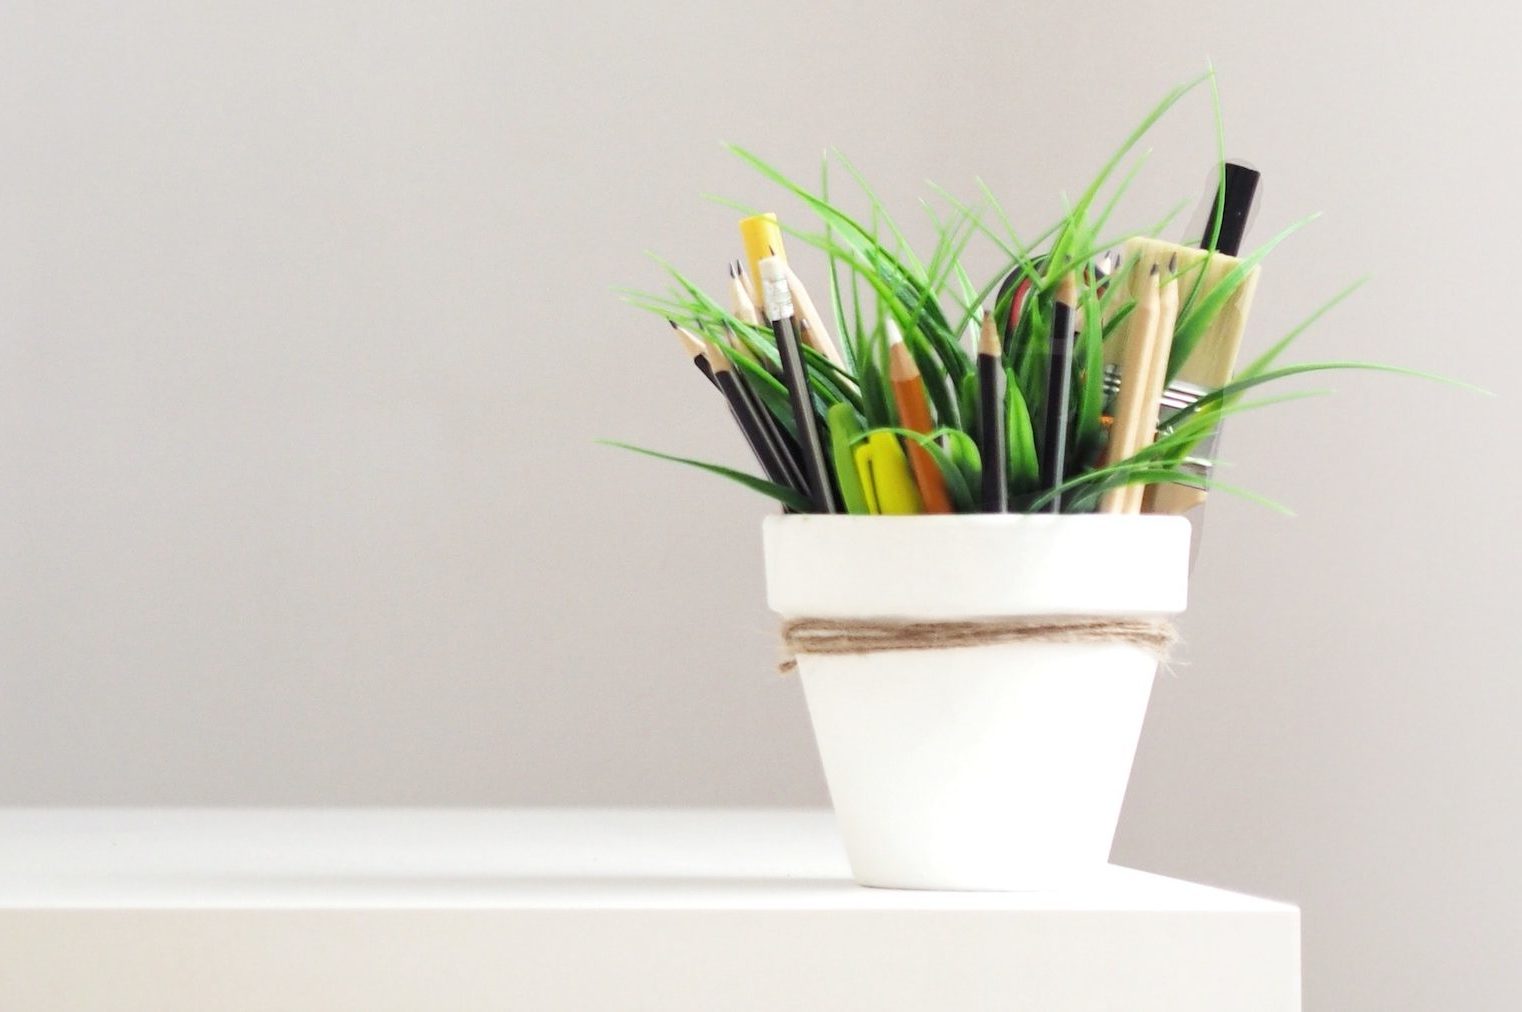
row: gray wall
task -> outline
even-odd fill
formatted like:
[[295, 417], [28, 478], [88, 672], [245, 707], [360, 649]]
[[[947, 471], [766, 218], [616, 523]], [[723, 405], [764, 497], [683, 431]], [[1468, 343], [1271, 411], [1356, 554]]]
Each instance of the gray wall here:
[[[773, 625], [761, 602], [757, 499], [721, 483], [592, 445], [610, 435], [740, 464], [743, 451], [660, 323], [620, 304], [611, 287], [660, 283], [643, 251], [666, 253], [715, 286], [736, 246], [732, 216], [701, 193], [774, 204], [773, 192], [718, 148], [720, 138], [747, 142], [807, 178], [822, 147], [838, 144], [913, 218], [927, 176], [968, 194], [981, 172], [1024, 224], [1044, 224], [1162, 92], [1215, 60], [1227, 111], [1228, 149], [1267, 172], [1257, 238], [1312, 210], [1330, 212], [1271, 259], [1248, 340], [1260, 347], [1357, 275], [1375, 280], [1307, 337], [1302, 355], [1379, 359], [1462, 374], [1500, 390], [1494, 399], [1397, 378], [1337, 378], [1338, 395], [1232, 424], [1230, 478], [1295, 506], [1295, 520], [1220, 496], [1212, 503], [1180, 659], [1156, 693], [1117, 850], [1125, 862], [1302, 902], [1311, 1010], [1512, 1009], [1522, 1003], [1519, 922], [1517, 560], [1510, 376], [1522, 365], [1514, 321], [1519, 13], [1514, 5], [1203, 4], [1165, 21], [1134, 2], [1024, 9], [981, 3], [761, 11], [753, 3], [274, 5], [237, 0], [218, 4], [6, 4], [0, 31], [0, 801], [12, 803], [818, 804], [826, 800], [797, 684], [771, 675]], [[1166, 121], [1125, 217], [1137, 224], [1199, 191], [1214, 150], [1203, 92]]]

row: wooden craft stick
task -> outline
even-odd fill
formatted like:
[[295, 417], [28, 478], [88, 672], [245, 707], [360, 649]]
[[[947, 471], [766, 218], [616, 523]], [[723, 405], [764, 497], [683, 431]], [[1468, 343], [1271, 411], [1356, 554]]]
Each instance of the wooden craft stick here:
[[[1131, 269], [1131, 277], [1141, 276], [1132, 286], [1137, 304], [1125, 322], [1121, 380], [1105, 463], [1110, 466], [1128, 458], [1140, 449], [1142, 408], [1153, 356], [1158, 343], [1159, 292], [1157, 264], [1153, 263], [1143, 271], [1139, 262]], [[1128, 485], [1108, 489], [1101, 500], [1100, 511], [1106, 513], [1126, 512]]]

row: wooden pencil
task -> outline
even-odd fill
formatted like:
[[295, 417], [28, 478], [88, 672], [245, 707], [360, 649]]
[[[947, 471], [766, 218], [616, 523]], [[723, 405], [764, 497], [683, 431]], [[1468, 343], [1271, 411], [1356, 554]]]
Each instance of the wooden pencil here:
[[[1173, 256], [1168, 264], [1159, 293], [1159, 306], [1156, 327], [1157, 334], [1148, 368], [1146, 386], [1142, 397], [1140, 422], [1137, 432], [1139, 450], [1150, 445], [1156, 440], [1163, 393], [1165, 389], [1172, 344], [1180, 306], [1177, 258]], [[1124, 486], [1125, 497], [1122, 512], [1139, 514], [1142, 510], [1146, 486], [1141, 482]]]
[[837, 367], [844, 370], [844, 361], [830, 336], [823, 320], [801, 280], [783, 257], [783, 263], [798, 318], [806, 324], [805, 342]]
[[744, 271], [738, 260], [727, 265], [729, 270], [733, 314], [743, 323], [755, 326], [762, 326], [760, 314], [748, 285]]
[[1059, 489], [1065, 479], [1068, 419], [1071, 387], [1071, 370], [1077, 291], [1074, 276], [1069, 272], [1058, 283], [1053, 300], [1043, 433], [1043, 449], [1040, 460], [1042, 489], [1050, 495], [1045, 510], [1051, 513], [1061, 513], [1062, 495]]
[[[1174, 369], [1174, 382], [1203, 391], [1215, 390], [1231, 381], [1260, 274], [1260, 267], [1254, 266], [1207, 327], [1187, 359]], [[1207, 498], [1206, 489], [1175, 483], [1148, 486], [1144, 495], [1144, 512], [1179, 514], [1202, 504]], [[1242, 261], [1218, 252], [1208, 265], [1200, 292], [1207, 292], [1233, 271]], [[1180, 255], [1181, 264], [1189, 257], [1196, 260], [1203, 257], [1198, 251]]]
[[[894, 319], [889, 316], [885, 321], [889, 343], [889, 376], [902, 427], [917, 432], [927, 434], [935, 430], [921, 372], [904, 342], [903, 333]], [[915, 440], [905, 440], [908, 457], [919, 490], [924, 512], [930, 514], [953, 513], [952, 503], [939, 467], [929, 452]]]
[[[1232, 379], [1261, 269], [1254, 265], [1205, 329], [1184, 362], [1168, 361], [1169, 389], [1186, 397], [1220, 388]], [[1175, 256], [1182, 304], [1203, 298], [1240, 268], [1244, 261], [1222, 252], [1214, 253], [1153, 238], [1133, 238], [1126, 242], [1122, 259], [1133, 286], [1139, 284], [1149, 263], [1164, 263]], [[1205, 489], [1177, 483], [1147, 485], [1143, 495], [1143, 512], [1181, 514], [1207, 501]], [[1104, 343], [1105, 364], [1123, 367], [1122, 359], [1131, 346], [1130, 320], [1113, 339]], [[1113, 308], [1123, 308], [1128, 299], [1111, 299]]]
[[[805, 493], [807, 488], [801, 467], [796, 460], [790, 443], [738, 374], [729, 368], [731, 364], [726, 357], [724, 364], [735, 389], [726, 389], [726, 382], [717, 373], [709, 348], [711, 342], [667, 319], [683, 349], [700, 373], [725, 396], [732, 414], [768, 479]], [[760, 441], [752, 440], [750, 418], [755, 418], [759, 427]], [[737, 406], [736, 396], [747, 403], [743, 407]]]
[[979, 447], [982, 466], [981, 491], [981, 507], [984, 512], [1002, 513], [1008, 510], [1005, 381], [999, 331], [993, 312], [984, 311], [978, 345], [978, 378], [979, 390], [978, 409]]
[[794, 308], [784, 265], [777, 256], [768, 256], [761, 260], [759, 266], [762, 283], [763, 305], [774, 335], [785, 382], [793, 410], [797, 440], [802, 452], [808, 491], [816, 513], [839, 513], [838, 506], [819, 428], [800, 344]]
[[[1122, 368], [1120, 383], [1105, 461], [1106, 465], [1115, 464], [1132, 456], [1140, 447], [1140, 428], [1143, 411], [1142, 406], [1148, 386], [1153, 354], [1157, 344], [1159, 307], [1158, 268], [1155, 262], [1134, 287], [1135, 307], [1126, 320]], [[1101, 500], [1100, 511], [1107, 513], [1125, 512], [1129, 502], [1128, 485], [1108, 489]], [[1139, 263], [1132, 273], [1140, 273]]]
[[764, 312], [765, 308], [765, 283], [760, 270], [760, 262], [769, 255], [786, 259], [782, 233], [775, 213], [768, 212], [743, 218], [739, 223], [739, 230], [747, 268], [745, 280], [749, 287], [749, 293], [754, 304]]
[[667, 318], [667, 322], [676, 334], [683, 349], [699, 372], [703, 374], [708, 381], [718, 387], [710, 364], [706, 356], [705, 342], [701, 338], [677, 324], [675, 320]]

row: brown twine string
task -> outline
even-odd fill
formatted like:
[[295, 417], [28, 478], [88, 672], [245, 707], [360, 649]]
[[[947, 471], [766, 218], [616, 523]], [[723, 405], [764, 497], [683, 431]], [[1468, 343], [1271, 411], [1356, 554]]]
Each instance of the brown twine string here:
[[780, 629], [784, 656], [777, 669], [785, 674], [795, 670], [797, 654], [835, 655], [943, 649], [1025, 642], [1086, 643], [1118, 643], [1136, 646], [1162, 659], [1178, 637], [1171, 621], [1155, 619], [1044, 616], [969, 620], [915, 622], [881, 619], [833, 619], [799, 618], [785, 621]]

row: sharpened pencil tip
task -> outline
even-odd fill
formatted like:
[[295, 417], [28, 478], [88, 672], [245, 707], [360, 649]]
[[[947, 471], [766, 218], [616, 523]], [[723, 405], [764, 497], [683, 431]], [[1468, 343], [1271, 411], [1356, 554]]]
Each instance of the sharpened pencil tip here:
[[666, 318], [668, 323], [672, 329], [679, 329], [678, 325], [673, 318]]
[[702, 341], [695, 335], [685, 330], [673, 323], [673, 327], [681, 344], [686, 352], [690, 357], [697, 358], [703, 354], [704, 349]]
[[712, 341], [706, 341], [703, 345], [703, 352], [712, 370], [716, 373], [726, 372], [730, 371], [730, 363], [718, 344]]
[[1170, 258], [1168, 269], [1170, 273], [1174, 272], [1176, 268], [1177, 254], [1175, 253]]
[[993, 313], [984, 310], [980, 333], [978, 337], [978, 351], [980, 355], [988, 356], [998, 359], [1001, 354], [1001, 342]]

